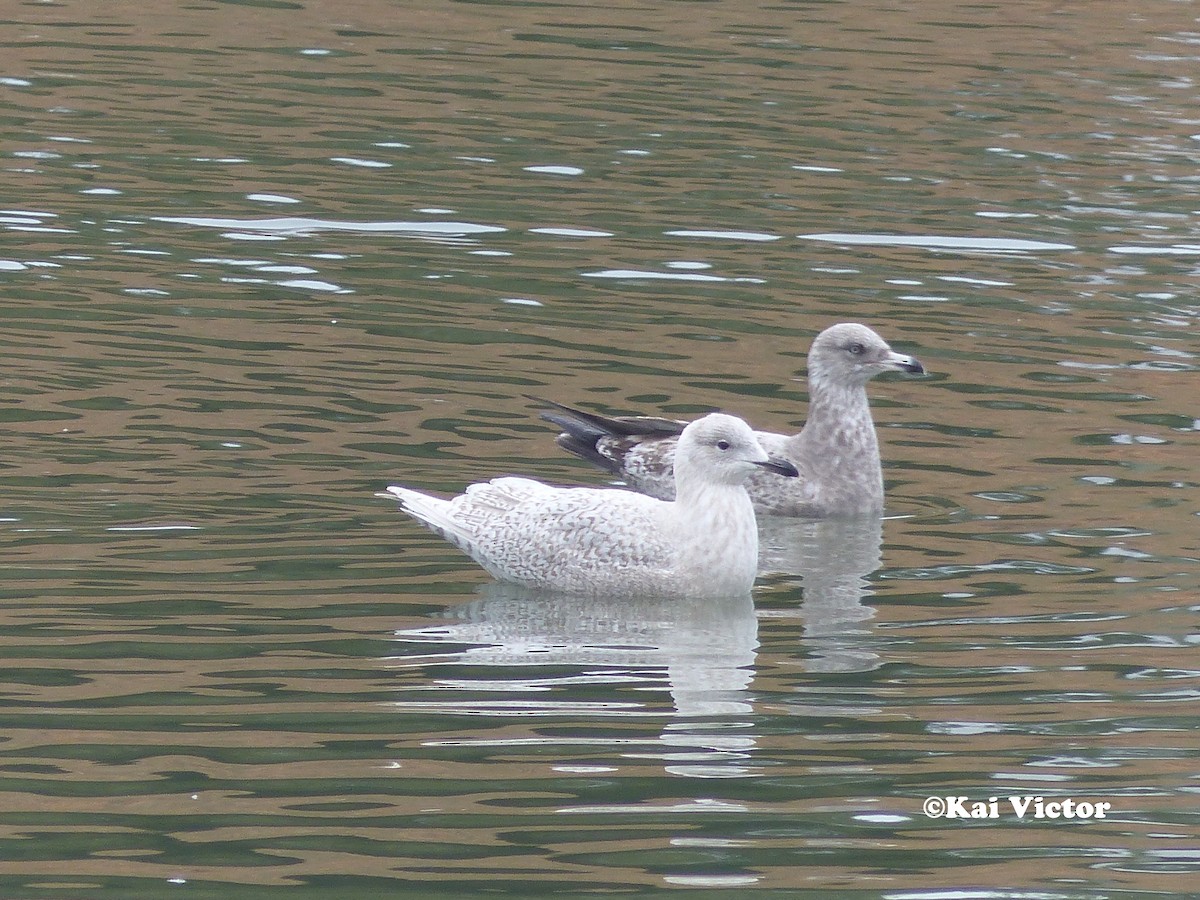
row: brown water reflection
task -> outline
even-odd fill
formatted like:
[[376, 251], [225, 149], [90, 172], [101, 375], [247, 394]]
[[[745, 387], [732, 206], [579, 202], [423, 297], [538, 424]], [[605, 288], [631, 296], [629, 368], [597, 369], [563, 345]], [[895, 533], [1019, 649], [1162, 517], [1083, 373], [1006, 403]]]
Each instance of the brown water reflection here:
[[[287, 895], [652, 893], [675, 887], [714, 896], [1109, 898], [1188, 893], [1195, 866], [1196, 541], [1195, 537], [1196, 13], [1192, 3], [669, 4], [634, 7], [355, 3], [27, 4], [10, 10], [1, 83], [5, 179], [0, 408], [3, 557], [0, 776], [0, 895], [71, 898]], [[497, 472], [596, 484], [604, 478], [556, 452], [526, 393], [621, 411], [734, 409], [764, 427], [793, 427], [804, 418], [803, 359], [812, 334], [844, 318], [866, 321], [930, 366], [929, 379], [872, 384], [891, 495], [883, 529], [793, 523], [770, 535], [755, 597], [702, 609], [507, 596], [454, 551], [371, 496], [389, 480], [447, 492]], [[1105, 821], [944, 821], [921, 815], [924, 797], [952, 793], [982, 799], [1025, 793], [1111, 800]]]

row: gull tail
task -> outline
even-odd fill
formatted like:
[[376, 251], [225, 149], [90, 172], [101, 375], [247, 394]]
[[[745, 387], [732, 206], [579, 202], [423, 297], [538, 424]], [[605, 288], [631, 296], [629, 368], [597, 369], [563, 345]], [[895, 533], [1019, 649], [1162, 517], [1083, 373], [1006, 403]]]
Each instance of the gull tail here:
[[401, 509], [429, 529], [469, 554], [473, 555], [474, 541], [472, 536], [453, 516], [453, 502], [399, 486], [387, 486], [386, 492], [377, 492], [375, 496], [400, 501]]

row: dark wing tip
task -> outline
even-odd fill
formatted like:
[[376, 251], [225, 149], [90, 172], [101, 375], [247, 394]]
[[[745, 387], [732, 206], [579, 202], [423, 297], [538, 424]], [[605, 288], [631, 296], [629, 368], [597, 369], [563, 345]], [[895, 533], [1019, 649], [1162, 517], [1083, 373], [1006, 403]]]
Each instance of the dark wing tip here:
[[525, 394], [527, 399], [551, 408], [540, 413], [542, 418], [571, 433], [589, 434], [597, 433], [597, 437], [604, 436], [627, 438], [652, 438], [678, 436], [687, 423], [677, 420], [647, 416], [606, 416]]
[[598, 448], [596, 440], [581, 439], [567, 431], [557, 436], [556, 443], [560, 448], [590, 463], [604, 471], [616, 475], [620, 475], [620, 464], [619, 459], [615, 459], [601, 452]]

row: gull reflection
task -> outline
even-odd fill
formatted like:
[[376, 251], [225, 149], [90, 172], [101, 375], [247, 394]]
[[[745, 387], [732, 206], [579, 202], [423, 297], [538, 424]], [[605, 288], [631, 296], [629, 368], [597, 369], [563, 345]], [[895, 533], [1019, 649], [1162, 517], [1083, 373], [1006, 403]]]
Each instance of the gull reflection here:
[[812, 654], [805, 667], [812, 672], [848, 672], [869, 670], [879, 665], [879, 654], [870, 648], [870, 624], [876, 610], [863, 602], [870, 593], [867, 577], [881, 566], [882, 519], [871, 517], [811, 521], [777, 518], [760, 519], [760, 574], [780, 573], [800, 576], [804, 599], [800, 611], [804, 621], [805, 642]]
[[[387, 661], [395, 667], [447, 667], [454, 677], [439, 679], [434, 687], [445, 698], [440, 701], [399, 704], [406, 709], [499, 715], [663, 716], [649, 692], [665, 688], [671, 699], [670, 720], [648, 747], [628, 748], [625, 757], [664, 759], [668, 771], [698, 777], [735, 777], [747, 774], [745, 765], [755, 745], [749, 717], [754, 711], [749, 693], [758, 644], [756, 615], [750, 595], [690, 600], [651, 597], [611, 599], [547, 593], [501, 582], [484, 585], [477, 600], [445, 609], [438, 624], [395, 632], [396, 639], [406, 645], [401, 654]], [[431, 644], [438, 648], [432, 653], [421, 652]]]

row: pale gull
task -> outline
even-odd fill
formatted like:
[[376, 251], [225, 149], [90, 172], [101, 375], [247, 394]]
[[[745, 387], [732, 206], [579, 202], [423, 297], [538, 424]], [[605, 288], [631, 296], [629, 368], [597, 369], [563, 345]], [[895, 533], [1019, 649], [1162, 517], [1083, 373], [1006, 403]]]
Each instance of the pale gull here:
[[[893, 370], [923, 375], [924, 367], [913, 357], [897, 353], [874, 331], [861, 323], [837, 323], [815, 337], [808, 355], [809, 414], [803, 429], [795, 435], [754, 432], [766, 452], [795, 464], [801, 477], [787, 480], [756, 472], [746, 483], [756, 511], [760, 514], [814, 518], [876, 514], [883, 510], [884, 488], [878, 441], [866, 391], [867, 381], [879, 374]], [[561, 447], [620, 477], [629, 487], [654, 497], [668, 500], [675, 494], [672, 468], [684, 422], [647, 416], [607, 417], [531, 397], [554, 408], [542, 417], [564, 429], [556, 441]]]
[[738, 595], [750, 590], [757, 570], [758, 536], [754, 510], [745, 488], [746, 478], [760, 470], [774, 478], [797, 475], [794, 465], [768, 456], [745, 421], [725, 414], [711, 414], [682, 428], [675, 451], [675, 500], [667, 501], [616, 488], [559, 488], [521, 477], [503, 477], [469, 486], [464, 494], [445, 500], [393, 485], [377, 496], [399, 499], [402, 510], [464, 551], [495, 578], [535, 588], [591, 595], [709, 597]]

